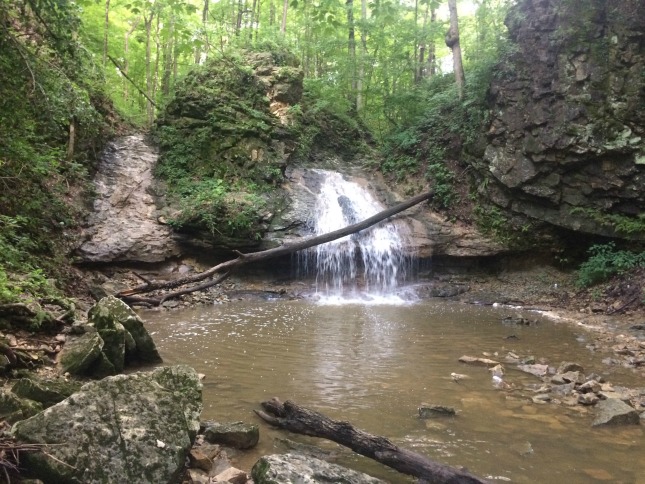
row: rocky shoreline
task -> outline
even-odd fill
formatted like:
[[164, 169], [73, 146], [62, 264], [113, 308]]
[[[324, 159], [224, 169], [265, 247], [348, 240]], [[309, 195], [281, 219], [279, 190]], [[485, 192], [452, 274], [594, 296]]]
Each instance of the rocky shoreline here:
[[[175, 444], [174, 463], [164, 478], [154, 477], [154, 482], [170, 482], [183, 474], [183, 482], [261, 482], [256, 473], [284, 472], [275, 469], [293, 468], [293, 462], [281, 462], [282, 457], [268, 456], [256, 470], [232, 468], [226, 448], [249, 448], [257, 431], [257, 426], [247, 425], [216, 437], [213, 423], [200, 422], [201, 394], [199, 378], [190, 368], [173, 367], [148, 372], [119, 375], [129, 363], [158, 363], [160, 359], [139, 317], [117, 299], [108, 297], [88, 310], [88, 320], [59, 322], [42, 333], [8, 329], [2, 331], [5, 354], [13, 353], [17, 358], [4, 357], [4, 385], [1, 408], [5, 431], [2, 444], [9, 445], [7, 438], [15, 438], [18, 446], [52, 444], [53, 429], [65, 425], [46, 423], [46, 417], [68, 408], [73, 410], [62, 418], [62, 422], [93, 422], [93, 417], [82, 416], [82, 406], [96, 411], [96, 402], [115, 401], [130, 379], [148, 381], [158, 379], [160, 371], [183, 375], [180, 380], [190, 381], [190, 391], [182, 384], [179, 391], [170, 389], [170, 394], [180, 398], [172, 406], [164, 396], [145, 397], [147, 390], [124, 390], [129, 395], [144, 395], [144, 401], [166, 401], [174, 416], [184, 408], [192, 408], [190, 429], [182, 444]], [[562, 322], [585, 328], [590, 336], [589, 350], [606, 354], [602, 364], [629, 368], [640, 377], [645, 377], [645, 318], [640, 306], [620, 314], [608, 314], [617, 301], [591, 299], [588, 293], [574, 290], [571, 274], [542, 267], [533, 271], [513, 271], [494, 275], [434, 275], [431, 282], [417, 285], [417, 291], [422, 298], [447, 298], [469, 304], [497, 305], [512, 308], [519, 306], [541, 311]], [[548, 362], [522, 355], [490, 355], [492, 373], [500, 377], [500, 389], [538, 404], [548, 403], [587, 408], [595, 405], [604, 424], [638, 424], [645, 412], [645, 389], [616, 387], [598, 375], [599, 369], [579, 367], [575, 362]], [[194, 293], [165, 303], [159, 310], [168, 311], [197, 304], [222, 304], [238, 299], [304, 298], [309, 287], [301, 283], [277, 283], [264, 280], [233, 279], [202, 293]], [[98, 433], [125, 436], [129, 431], [136, 445], [126, 444], [131, 461], [142, 436], [154, 443], [152, 448], [164, 453], [168, 444], [167, 429], [156, 435], [157, 420], [132, 426], [132, 431], [106, 429]], [[500, 365], [514, 365], [539, 379], [534, 385], [519, 384], [505, 378]], [[104, 282], [103, 287], [122, 286], [135, 277], [126, 270]], [[104, 386], [118, 388], [113, 397], [98, 396], [82, 397], [89, 390], [105, 392]], [[143, 412], [138, 408], [125, 411], [116, 421], [127, 422]], [[71, 454], [74, 468], [79, 458], [78, 450], [64, 452], [54, 458], [64, 462]], [[35, 468], [62, 468], [69, 475], [68, 465], [53, 465], [34, 464]], [[470, 364], [480, 364], [483, 355], [473, 355]], [[34, 440], [40, 429], [47, 429], [41, 442]], [[85, 351], [78, 355], [78, 342], [84, 340]], [[508, 324], [531, 324], [520, 318]], [[90, 466], [87, 462], [82, 464], [87, 478]], [[376, 482], [357, 477], [354, 482]], [[100, 466], [101, 459], [87, 458]], [[321, 461], [314, 472], [327, 465]], [[101, 426], [94, 422], [92, 434]], [[88, 380], [87, 375], [98, 378], [102, 380]], [[20, 455], [40, 454], [32, 451]], [[231, 440], [231, 432], [239, 437]], [[155, 415], [161, 411], [153, 406]], [[183, 467], [186, 459], [191, 465]], [[199, 409], [193, 405], [198, 400]]]

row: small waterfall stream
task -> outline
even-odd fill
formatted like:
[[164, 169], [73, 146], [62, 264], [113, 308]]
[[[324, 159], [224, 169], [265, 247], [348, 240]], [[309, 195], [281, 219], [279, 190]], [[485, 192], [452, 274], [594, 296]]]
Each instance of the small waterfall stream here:
[[[316, 292], [319, 297], [329, 300], [356, 300], [377, 302], [386, 299], [390, 302], [403, 301], [394, 293], [409, 274], [410, 258], [404, 254], [404, 229], [395, 223], [386, 221], [361, 232], [316, 247], [304, 254], [304, 265], [307, 272], [316, 272]], [[340, 173], [323, 170], [314, 170], [323, 177], [311, 223], [314, 233], [318, 235], [334, 231], [363, 220], [385, 209], [372, 195], [368, 190], [356, 183], [345, 179]]]

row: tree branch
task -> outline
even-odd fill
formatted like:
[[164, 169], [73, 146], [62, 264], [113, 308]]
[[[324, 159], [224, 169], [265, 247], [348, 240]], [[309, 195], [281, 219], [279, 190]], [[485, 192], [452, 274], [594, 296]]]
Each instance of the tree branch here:
[[157, 107], [156, 103], [129, 77], [124, 70], [113, 57], [108, 54], [107, 56], [110, 61], [116, 66], [119, 71], [124, 77], [127, 80], [137, 89], [139, 93], [143, 95], [155, 108]]
[[426, 482], [438, 484], [481, 484], [486, 482], [465, 471], [432, 461], [424, 456], [399, 447], [385, 437], [373, 435], [356, 428], [348, 422], [332, 420], [324, 415], [287, 400], [283, 404], [276, 397], [269, 401], [262, 402], [263, 411], [255, 410], [257, 415], [270, 424], [300, 434], [327, 439], [347, 447], [357, 453], [375, 460], [405, 474], [420, 478]]
[[[363, 221], [329, 233], [301, 240], [272, 249], [248, 254], [237, 252], [238, 257], [220, 264], [200, 273], [169, 281], [150, 281], [144, 284], [121, 292], [115, 295], [126, 302], [141, 302], [158, 305], [169, 298], [207, 288], [224, 280], [231, 272], [239, 267], [260, 261], [267, 260], [289, 254], [338, 239], [343, 237], [366, 229], [390, 217], [432, 197], [435, 192], [426, 192], [376, 214]], [[134, 298], [135, 295], [162, 289], [170, 289], [202, 281], [224, 271], [225, 275], [214, 282], [195, 286], [166, 295], [161, 298]]]

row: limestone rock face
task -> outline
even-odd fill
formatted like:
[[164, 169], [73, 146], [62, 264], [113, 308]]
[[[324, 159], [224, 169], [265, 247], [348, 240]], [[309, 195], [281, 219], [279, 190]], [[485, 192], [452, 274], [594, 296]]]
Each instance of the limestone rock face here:
[[255, 464], [252, 470], [252, 478], [256, 484], [299, 484], [303, 483], [312, 484], [320, 483], [367, 484], [377, 484], [385, 482], [365, 474], [342, 467], [338, 465], [329, 463], [313, 457], [295, 453], [278, 455], [271, 455], [263, 457]]
[[506, 21], [514, 50], [497, 68], [490, 90], [492, 119], [488, 129], [484, 161], [477, 167], [486, 177], [487, 188], [481, 187], [494, 203], [504, 208], [556, 226], [588, 233], [644, 240], [645, 231], [632, 225], [645, 210], [645, 112], [642, 108], [645, 103], [645, 42], [645, 11], [641, 0], [615, 2], [543, 0], [521, 0], [511, 11]]
[[160, 213], [157, 208], [156, 185], [153, 178], [153, 171], [158, 155], [156, 149], [146, 141], [143, 135], [139, 134], [120, 138], [110, 143], [104, 152], [94, 181], [96, 194], [93, 210], [89, 218], [84, 232], [85, 240], [76, 251], [84, 262], [112, 262], [125, 261], [148, 262], [161, 262], [180, 253], [179, 247], [172, 236], [172, 229], [158, 221]]
[[15, 424], [11, 433], [21, 442], [48, 444], [47, 453], [31, 453], [23, 455], [25, 467], [33, 471], [33, 476], [47, 482], [111, 482], [168, 483], [177, 481], [198, 430], [201, 410], [201, 384], [197, 373], [189, 367], [175, 366], [142, 373], [110, 377], [84, 385], [79, 391], [63, 401], [28, 419]]

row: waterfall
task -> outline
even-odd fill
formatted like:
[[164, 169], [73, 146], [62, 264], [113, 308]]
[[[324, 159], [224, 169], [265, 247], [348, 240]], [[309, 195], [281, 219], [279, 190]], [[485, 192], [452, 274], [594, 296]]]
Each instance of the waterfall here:
[[[408, 275], [410, 259], [403, 254], [404, 237], [400, 228], [395, 223], [386, 221], [358, 233], [312, 248], [305, 255], [305, 267], [308, 272], [316, 272], [316, 293], [323, 298], [370, 301], [396, 298], [395, 291]], [[328, 233], [361, 221], [385, 209], [372, 195], [369, 191], [357, 183], [344, 179], [340, 173], [323, 170], [314, 170], [321, 175], [322, 180], [311, 224], [315, 235]]]

